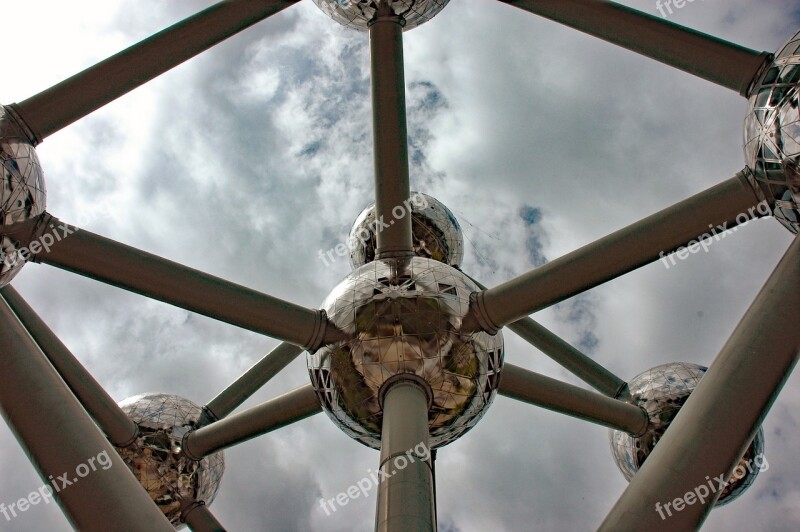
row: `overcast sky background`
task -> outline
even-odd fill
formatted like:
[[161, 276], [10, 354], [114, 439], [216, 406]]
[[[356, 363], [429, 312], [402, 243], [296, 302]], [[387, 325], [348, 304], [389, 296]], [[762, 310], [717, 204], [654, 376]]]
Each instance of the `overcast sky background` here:
[[[314, 308], [350, 270], [346, 257], [326, 267], [317, 255], [343, 242], [354, 218], [372, 199], [372, 148], [367, 35], [340, 27], [306, 0], [166, 74], [46, 140], [38, 149], [47, 179], [49, 211], [64, 221], [273, 295]], [[512, 7], [489, 1], [454, 0], [432, 21], [404, 35], [412, 188], [436, 196], [457, 214], [468, 240], [464, 270], [488, 285], [495, 285], [729, 178], [743, 167], [742, 124], [747, 102], [737, 94]], [[787, 247], [792, 236], [773, 219], [756, 221], [668, 270], [657, 262], [534, 316], [626, 380], [653, 366], [676, 360], [710, 365]], [[606, 429], [499, 397], [480, 424], [462, 439], [440, 450], [437, 466], [439, 523], [442, 532], [596, 529], [627, 484], [612, 459]], [[151, 391], [175, 393], [203, 405], [278, 343], [274, 340], [46, 266], [28, 265], [13, 284], [116, 400]], [[375, 496], [355, 500], [327, 517], [318, 499], [335, 497], [377, 466], [378, 453], [348, 439], [323, 414], [226, 451], [227, 470], [212, 511], [230, 531], [367, 531], [373, 528]], [[0, 103], [19, 101], [212, 3], [190, 0], [124, 2], [31, 0], [4, 4], [6, 59], [0, 87]], [[705, 530], [800, 530], [800, 375], [795, 371], [765, 422], [767, 469], [741, 499], [710, 514]], [[709, 0], [685, 4], [671, 20], [756, 49], [774, 51], [800, 26], [800, 13], [794, 0]], [[43, 484], [5, 424], [0, 424], [0, 502], [14, 502]], [[576, 384], [580, 382], [508, 331], [505, 360]], [[35, 506], [0, 529], [16, 531], [71, 529], [56, 506]], [[309, 382], [303, 356], [246, 404], [254, 404]], [[627, 0], [626, 4], [657, 15], [654, 0]]]

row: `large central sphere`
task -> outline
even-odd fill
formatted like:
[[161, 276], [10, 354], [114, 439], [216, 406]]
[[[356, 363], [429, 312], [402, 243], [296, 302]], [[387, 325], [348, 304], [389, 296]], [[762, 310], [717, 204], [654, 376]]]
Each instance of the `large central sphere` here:
[[478, 290], [477, 286], [459, 270], [434, 260], [418, 257], [375, 260], [354, 271], [333, 290], [322, 306], [333, 323], [351, 339], [323, 347], [308, 356], [308, 365], [312, 383], [326, 412], [342, 430], [361, 443], [379, 450], [383, 414], [380, 399], [381, 387], [390, 379], [400, 378], [404, 375], [427, 382], [432, 393], [432, 403], [429, 410], [430, 446], [437, 447], [452, 442], [476, 424], [495, 396], [503, 361], [503, 334], [490, 335], [484, 332], [465, 333], [461, 330], [463, 319], [469, 309], [469, 294]]

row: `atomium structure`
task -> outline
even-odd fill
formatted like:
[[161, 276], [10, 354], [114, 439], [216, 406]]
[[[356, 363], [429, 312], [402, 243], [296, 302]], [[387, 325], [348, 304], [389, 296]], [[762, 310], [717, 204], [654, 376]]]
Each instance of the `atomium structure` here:
[[[319, 8], [340, 24], [369, 33], [372, 79], [375, 202], [355, 220], [349, 240], [353, 271], [332, 290], [319, 309], [306, 308], [189, 268], [65, 223], [46, 211], [43, 172], [34, 148], [50, 135], [219, 42], [289, 6], [294, 2], [245, 0], [221, 2], [26, 100], [0, 107], [0, 156], [3, 168], [0, 210], [3, 267], [0, 271], [0, 406], [8, 423], [44, 480], [76, 468], [90, 456], [107, 452], [113, 463], [54, 495], [70, 522], [79, 530], [171, 530], [184, 524], [197, 531], [224, 529], [210, 510], [224, 470], [222, 450], [324, 411], [349, 437], [380, 452], [379, 471], [390, 473], [378, 487], [375, 529], [388, 532], [436, 530], [434, 452], [465, 435], [478, 424], [498, 394], [609, 427], [613, 456], [629, 484], [600, 526], [600, 530], [691, 529], [701, 526], [713, 507], [734, 502], [755, 480], [765, 443], [761, 424], [800, 354], [800, 327], [792, 326], [800, 317], [800, 241], [796, 238], [710, 367], [678, 362], [646, 370], [627, 383], [528, 316], [705, 238], [710, 226], [734, 227], [761, 205], [795, 236], [800, 230], [800, 32], [775, 54], [747, 49], [611, 2], [509, 0], [505, 2], [681, 69], [749, 99], [744, 125], [745, 167], [735, 177], [494, 288], [487, 288], [461, 270], [465, 244], [458, 221], [438, 199], [410, 191], [402, 33], [432, 19], [448, 2], [435, 0], [318, 0]], [[9, 283], [28, 261], [51, 265], [283, 341], [280, 345], [203, 407], [169, 393], [144, 394], [116, 404]], [[503, 328], [523, 338], [596, 390], [589, 391], [504, 362]], [[233, 411], [306, 350], [310, 383], [252, 408]], [[689, 504], [667, 522], [653, 507], [707, 484], [709, 478], [723, 478], [725, 487]]]

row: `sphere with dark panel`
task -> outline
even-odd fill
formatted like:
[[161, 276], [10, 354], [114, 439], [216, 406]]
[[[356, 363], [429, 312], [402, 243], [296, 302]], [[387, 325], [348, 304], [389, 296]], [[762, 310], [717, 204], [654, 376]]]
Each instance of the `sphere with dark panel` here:
[[774, 217], [795, 234], [800, 232], [800, 32], [797, 32], [777, 54], [771, 65], [765, 71], [752, 90], [744, 126], [744, 143], [745, 157], [751, 182], [761, 199], [766, 199], [772, 207]]
[[[628, 384], [631, 403], [643, 407], [649, 414], [650, 424], [645, 434], [637, 437], [622, 431], [611, 429], [609, 433], [612, 453], [619, 468], [627, 480], [630, 481], [660, 440], [680, 409], [706, 372], [707, 368], [699, 365], [688, 363], [669, 363], [650, 369], [633, 378]], [[763, 430], [759, 429], [754, 439], [736, 468], [728, 484], [723, 490], [715, 506], [721, 506], [734, 500], [747, 490], [754, 481], [764, 463], [764, 439]]]
[[224, 470], [224, 455], [221, 450], [198, 461], [189, 460], [181, 451], [182, 439], [190, 431], [194, 429], [202, 409], [192, 402], [175, 395], [156, 393], [148, 393], [129, 398], [121, 402], [120, 407], [139, 427], [139, 436], [132, 446], [116, 450], [154, 501], [174, 526], [180, 525], [181, 513], [183, 506], [194, 501], [210, 504], [215, 498]]
[[[464, 255], [464, 240], [461, 228], [453, 213], [442, 203], [431, 196], [417, 192], [411, 192], [408, 204], [412, 219], [412, 229], [413, 247], [417, 256], [433, 259], [455, 267], [461, 266]], [[361, 212], [354, 223], [348, 239], [351, 267], [355, 269], [375, 259], [377, 241], [376, 230], [380, 229], [376, 221], [376, 204], [372, 203]]]
[[23, 229], [21, 224], [38, 216], [45, 211], [46, 197], [44, 178], [41, 166], [32, 143], [6, 109], [0, 106], [0, 163], [2, 163], [2, 182], [0, 186], [0, 287], [7, 285], [24, 266], [27, 256], [18, 252], [23, 248], [21, 240], [28, 240], [34, 230], [31, 224]]
[[495, 397], [503, 362], [503, 334], [490, 335], [484, 332], [466, 333], [461, 330], [463, 319], [468, 312], [470, 294], [478, 289], [472, 281], [455, 268], [431, 259], [410, 257], [377, 260], [364, 265], [347, 276], [330, 294], [322, 306], [333, 323], [348, 335], [349, 339], [325, 346], [308, 355], [308, 366], [312, 383], [327, 414], [348, 435], [369, 447], [380, 448], [382, 409], [379, 399], [382, 385], [396, 375], [409, 374], [428, 383], [433, 396], [428, 416], [431, 448], [442, 446], [455, 440], [477, 423]]
[[431, 19], [443, 9], [449, 0], [314, 0], [315, 4], [325, 13], [334, 20], [345, 26], [361, 31], [367, 31], [370, 25], [376, 18], [379, 4], [383, 1], [387, 2], [393, 14], [401, 17], [404, 23], [404, 31], [418, 26]]

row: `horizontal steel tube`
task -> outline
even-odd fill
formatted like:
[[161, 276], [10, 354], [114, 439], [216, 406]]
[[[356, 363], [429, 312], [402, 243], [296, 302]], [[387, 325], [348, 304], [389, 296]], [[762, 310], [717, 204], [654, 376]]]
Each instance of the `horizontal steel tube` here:
[[574, 417], [633, 434], [643, 433], [649, 421], [647, 415], [643, 409], [625, 402], [604, 396], [521, 368], [510, 364], [505, 364], [502, 370], [500, 386], [498, 393], [503, 396], [515, 399]]
[[132, 444], [138, 433], [137, 426], [125, 413], [25, 301], [13, 287], [7, 286], [0, 290], [0, 294], [53, 366], [87, 411], [95, 420], [100, 428], [114, 445], [122, 447]]
[[726, 481], [731, 476], [797, 362], [800, 354], [800, 239], [796, 236], [789, 249], [677, 416], [606, 518], [600, 530], [662, 530], [667, 524], [670, 530], [696, 530], [704, 521], [720, 494], [717, 488], [702, 501], [695, 497], [695, 502], [667, 517], [662, 505], [684, 497], [713, 478], [723, 475]]
[[17, 104], [11, 106], [31, 131], [34, 142], [39, 142], [48, 136], [231, 36], [295, 3], [298, 0], [227, 0], [219, 3], [167, 28], [113, 56]]
[[614, 2], [598, 0], [500, 0], [500, 1], [560, 23], [735, 91], [745, 96], [752, 82], [770, 54], [749, 49]]
[[174, 529], [150, 498], [104, 435], [100, 431], [59, 376], [4, 300], [0, 299], [0, 407], [10, 428], [38, 471], [45, 484], [39, 491], [40, 501], [53, 495], [73, 525], [77, 530], [105, 532], [109, 530], [139, 532], [144, 530], [170, 532]]
[[727, 229], [735, 226], [737, 216], [748, 213], [758, 202], [754, 192], [741, 172], [736, 176], [689, 198], [518, 277], [488, 290], [474, 294], [470, 313], [466, 319], [465, 328], [474, 330], [483, 329], [492, 331], [542, 309], [597, 286], [656, 260], [704, 234], [711, 234], [710, 226], [726, 224]]
[[253, 331], [312, 349], [325, 340], [334, 341], [339, 338], [336, 328], [328, 325], [323, 312], [302, 307], [230, 282], [78, 228], [63, 224], [56, 219], [53, 224], [72, 232], [52, 245], [49, 252], [40, 252], [35, 260], [100, 281]]
[[293, 344], [285, 342], [280, 344], [272, 351], [253, 366], [206, 405], [205, 409], [210, 417], [209, 421], [222, 419], [227, 416], [243, 403], [279, 372], [303, 352], [302, 348]]
[[237, 414], [235, 414], [189, 433], [185, 439], [183, 447], [187, 456], [196, 460], [220, 450], [270, 432], [321, 412], [321, 407], [315, 391], [310, 383], [294, 390]]

